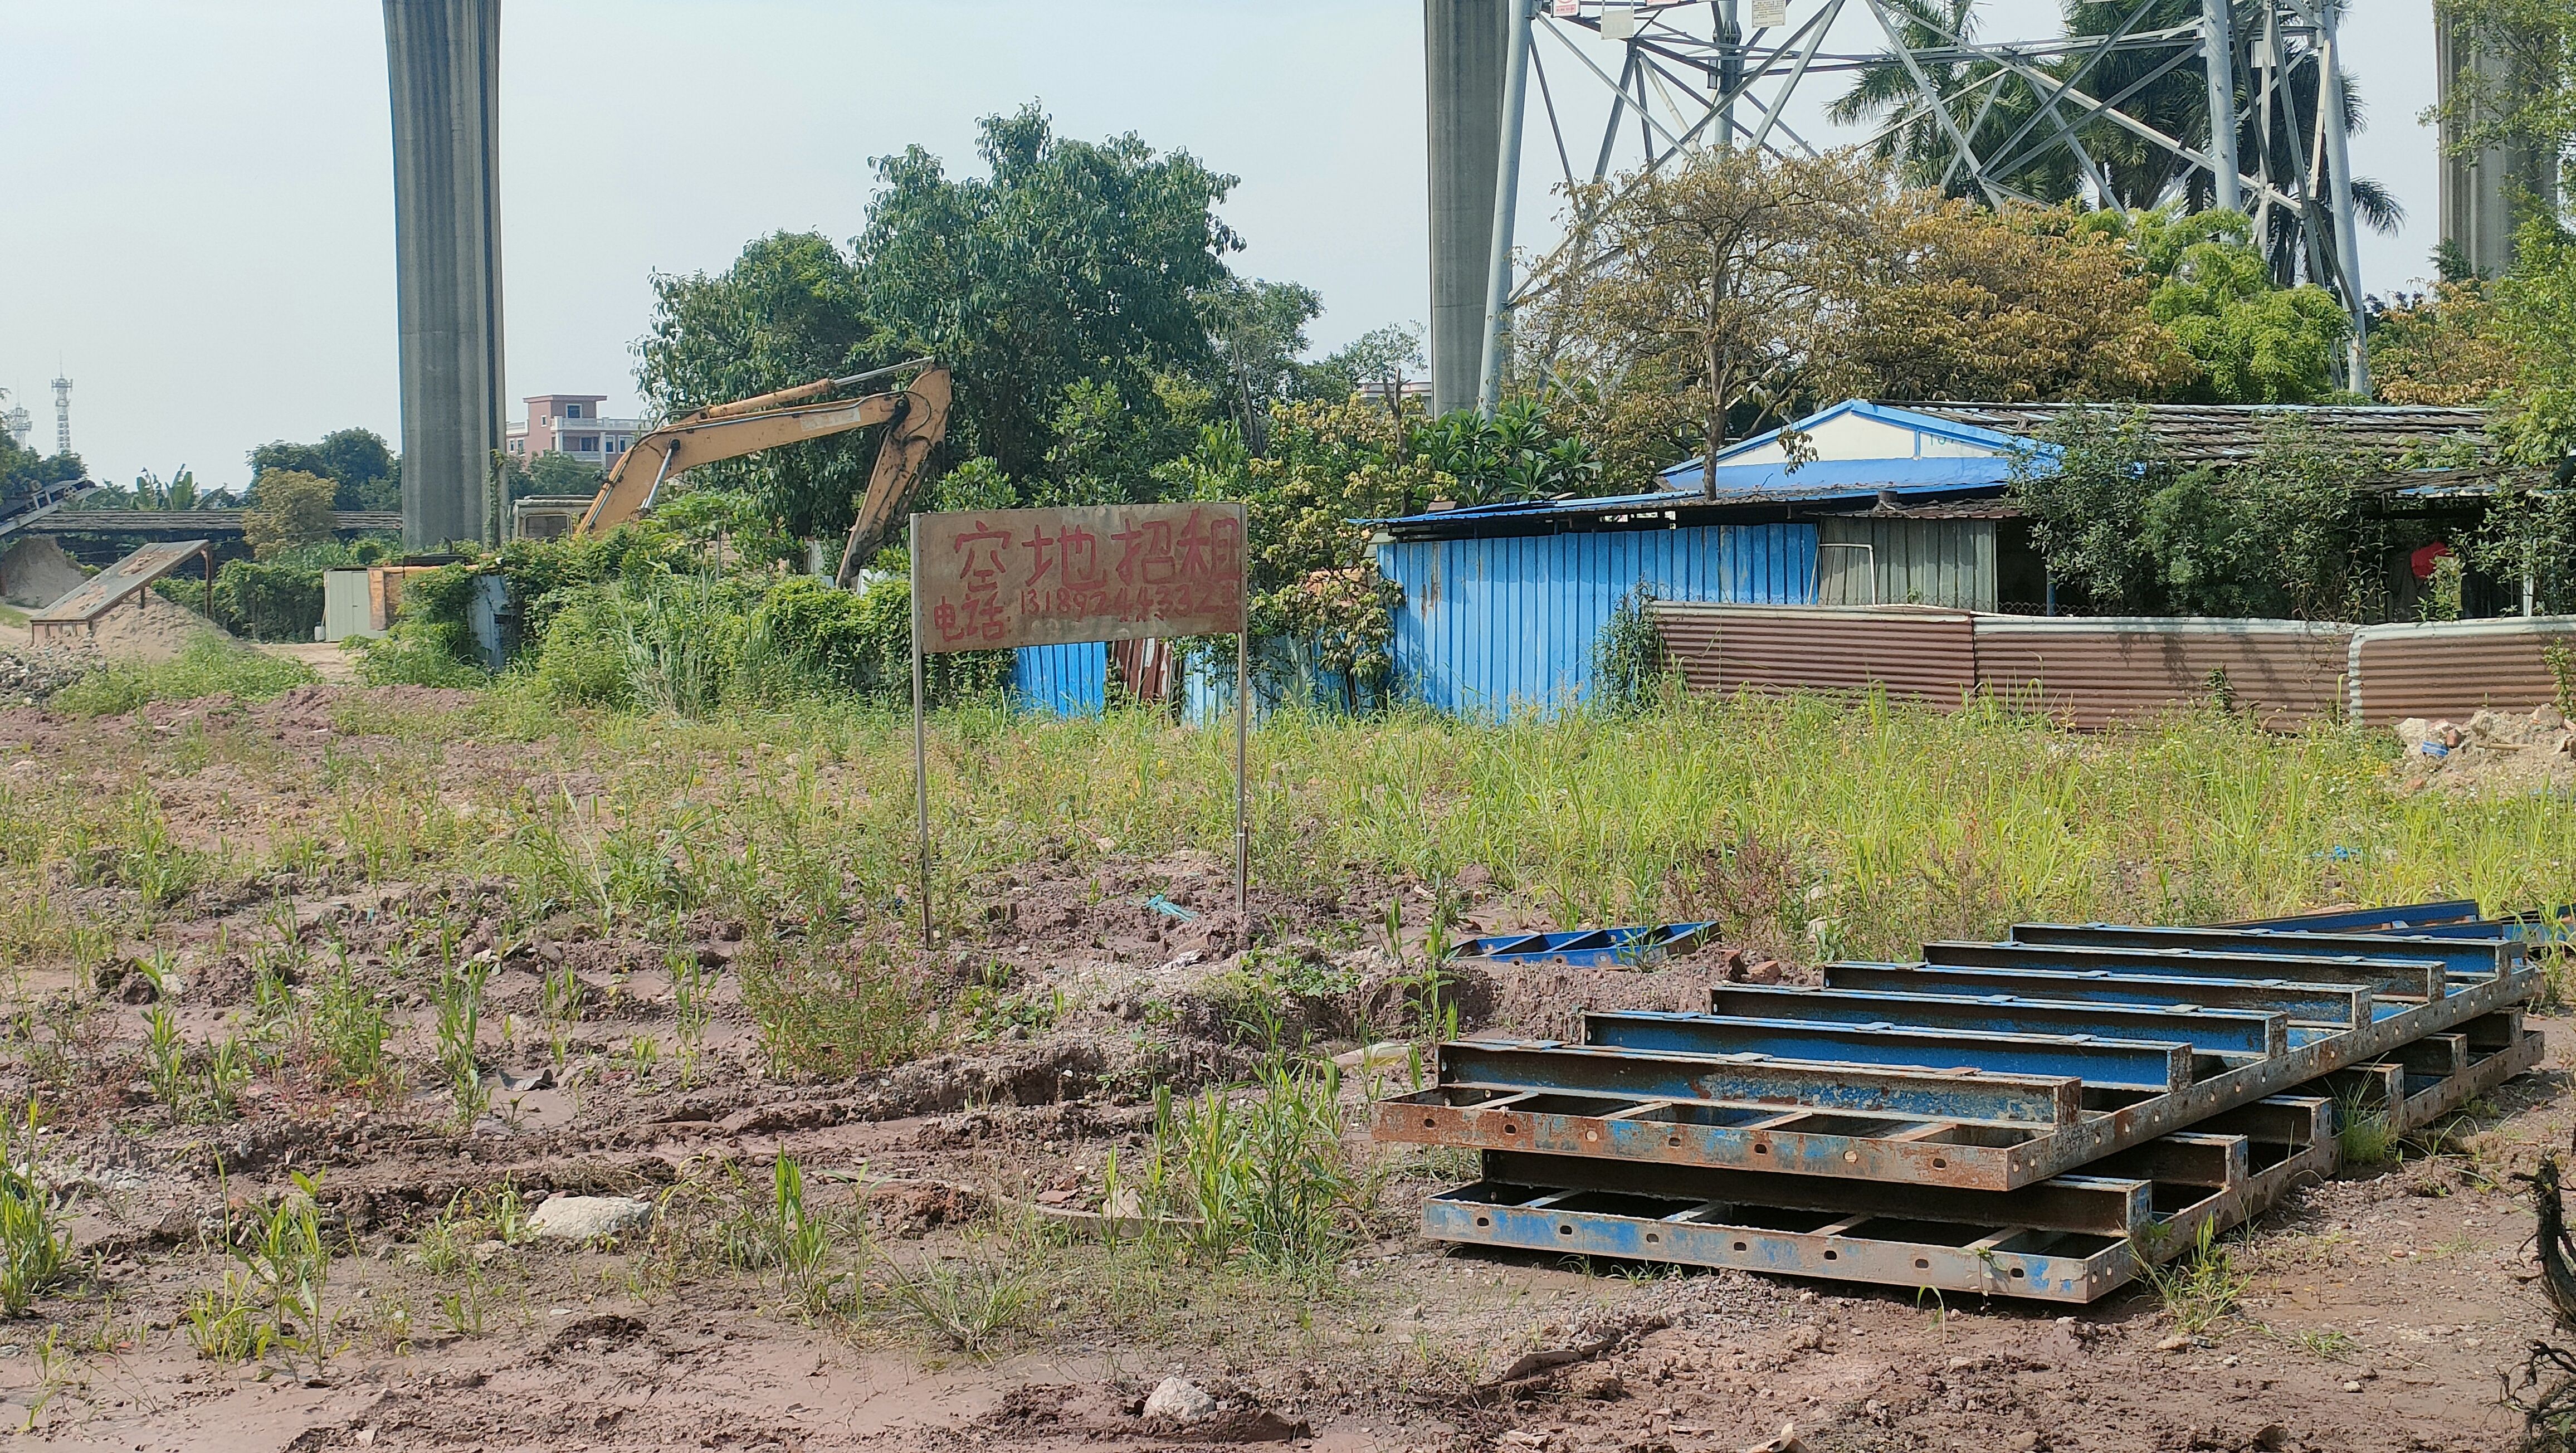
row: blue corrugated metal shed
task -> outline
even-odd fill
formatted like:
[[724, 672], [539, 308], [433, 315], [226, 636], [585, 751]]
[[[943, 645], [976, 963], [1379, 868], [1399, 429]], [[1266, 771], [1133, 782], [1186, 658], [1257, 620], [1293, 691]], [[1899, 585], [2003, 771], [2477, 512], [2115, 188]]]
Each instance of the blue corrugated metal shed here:
[[1026, 706], [1058, 715], [1093, 715], [1105, 710], [1105, 685], [1108, 658], [1106, 645], [1097, 641], [1053, 646], [1018, 648], [1014, 658], [1013, 688]]
[[1404, 589], [1404, 602], [1396, 613], [1393, 648], [1402, 688], [1437, 709], [1500, 716], [1525, 706], [1549, 711], [1588, 697], [1599, 633], [1622, 599], [1641, 586], [1659, 599], [1799, 604], [1813, 598], [1816, 530], [1803, 523], [1386, 542], [1379, 546], [1380, 570]]

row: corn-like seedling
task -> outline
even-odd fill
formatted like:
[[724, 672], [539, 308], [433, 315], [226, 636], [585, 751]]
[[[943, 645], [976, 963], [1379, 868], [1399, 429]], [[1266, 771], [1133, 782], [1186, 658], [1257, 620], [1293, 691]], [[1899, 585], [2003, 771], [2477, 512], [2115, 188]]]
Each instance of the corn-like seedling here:
[[[32, 1100], [22, 1117], [14, 1117], [5, 1145], [6, 1163], [0, 1165], [0, 1315], [15, 1316], [24, 1313], [36, 1297], [60, 1280], [72, 1263], [71, 1237], [61, 1203], [42, 1175], [37, 1156], [36, 1134], [40, 1111]], [[23, 1139], [13, 1128], [23, 1122]]]
[[270, 1346], [291, 1358], [301, 1355], [320, 1367], [335, 1354], [336, 1320], [327, 1309], [326, 1292], [332, 1254], [321, 1233], [317, 1178], [293, 1172], [293, 1192], [281, 1198], [276, 1206], [253, 1212], [247, 1235], [239, 1237], [233, 1247], [263, 1316], [271, 1329]]
[[174, 1116], [185, 1116], [188, 1079], [185, 1063], [185, 1044], [181, 1037], [175, 1014], [166, 1004], [155, 1003], [147, 1012], [146, 1074], [157, 1098], [171, 1109]]
[[456, 967], [452, 963], [441, 971], [435, 994], [438, 1062], [450, 1084], [459, 1125], [470, 1126], [483, 1114], [489, 1103], [489, 1092], [483, 1081], [477, 1047], [485, 987], [493, 967], [487, 960]]

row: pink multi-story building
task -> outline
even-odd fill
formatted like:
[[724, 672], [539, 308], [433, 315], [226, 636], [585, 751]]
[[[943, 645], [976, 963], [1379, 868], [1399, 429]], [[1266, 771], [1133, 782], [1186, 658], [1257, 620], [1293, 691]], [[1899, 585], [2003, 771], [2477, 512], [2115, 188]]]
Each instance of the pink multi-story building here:
[[507, 427], [505, 446], [509, 453], [524, 463], [543, 453], [559, 452], [602, 467], [613, 465], [642, 430], [641, 420], [602, 417], [599, 411], [607, 396], [551, 394], [527, 397], [527, 417]]

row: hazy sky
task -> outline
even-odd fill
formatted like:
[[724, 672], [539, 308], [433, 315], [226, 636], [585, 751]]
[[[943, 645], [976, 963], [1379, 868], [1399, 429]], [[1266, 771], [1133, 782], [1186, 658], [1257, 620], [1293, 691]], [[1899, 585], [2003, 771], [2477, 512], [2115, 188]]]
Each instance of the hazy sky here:
[[[607, 392], [612, 412], [635, 411], [632, 344], [647, 326], [650, 272], [721, 269], [748, 238], [786, 227], [847, 239], [860, 229], [875, 157], [918, 142], [967, 171], [975, 118], [1041, 100], [1062, 133], [1091, 139], [1128, 131], [1243, 178], [1222, 214], [1251, 243], [1237, 270], [1316, 286], [1328, 308], [1311, 333], [1326, 348], [1377, 325], [1427, 316], [1420, 6], [1413, 0], [938, 0], [506, 0], [501, 131], [508, 392]], [[9, 76], [0, 109], [0, 384], [38, 419], [32, 444], [51, 450], [56, 367], [73, 379], [73, 443], [103, 481], [191, 466], [204, 484], [241, 484], [250, 446], [361, 424], [399, 442], [389, 129], [380, 6], [361, 0], [0, 0]], [[2421, 275], [2436, 234], [2433, 140], [2413, 118], [2432, 98], [2430, 0], [2350, 0], [2345, 43], [2373, 124], [2354, 144], [2356, 170], [2392, 186], [2412, 214], [2402, 235], [2365, 240], [2365, 285], [2379, 291]], [[1533, 126], [1522, 215], [1525, 244], [1552, 236], [1554, 146]], [[1988, 36], [2052, 33], [2048, 0], [1997, 0], [1986, 8]], [[1597, 115], [1599, 90], [1561, 50], [1545, 50], [1561, 111]], [[1834, 37], [1837, 48], [1871, 49], [1876, 34], [1854, 5]], [[1811, 83], [1791, 112], [1822, 143], [1815, 115], [1837, 86]]]

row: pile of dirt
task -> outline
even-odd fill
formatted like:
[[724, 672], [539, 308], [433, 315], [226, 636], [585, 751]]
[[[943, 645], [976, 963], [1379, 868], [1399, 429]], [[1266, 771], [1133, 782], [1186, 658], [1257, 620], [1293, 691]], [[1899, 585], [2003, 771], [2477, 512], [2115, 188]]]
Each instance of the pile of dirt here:
[[83, 583], [87, 577], [50, 536], [32, 536], [19, 541], [0, 555], [0, 599], [14, 605], [41, 609]]
[[2576, 787], [2576, 727], [2556, 706], [2543, 704], [2526, 715], [2490, 710], [2476, 711], [2465, 723], [2409, 717], [2395, 726], [2403, 754], [2396, 768], [2410, 790], [2432, 787], [2454, 790], [2535, 791]]
[[29, 706], [41, 704], [57, 691], [84, 676], [98, 664], [95, 653], [77, 646], [51, 646], [34, 651], [0, 650], [0, 706]]
[[177, 604], [151, 590], [144, 590], [100, 616], [84, 643], [104, 658], [148, 664], [175, 659], [196, 641], [208, 638], [231, 640], [230, 634], [196, 611]]

